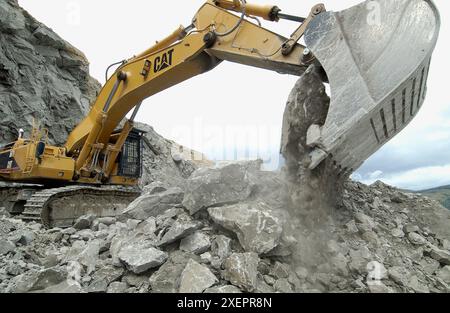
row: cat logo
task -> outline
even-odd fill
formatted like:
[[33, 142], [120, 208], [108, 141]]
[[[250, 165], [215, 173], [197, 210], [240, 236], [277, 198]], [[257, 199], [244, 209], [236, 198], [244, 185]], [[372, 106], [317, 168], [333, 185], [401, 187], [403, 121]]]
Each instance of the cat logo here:
[[156, 57], [154, 61], [154, 73], [157, 73], [171, 66], [173, 61], [173, 55], [174, 49], [171, 49], [160, 56]]

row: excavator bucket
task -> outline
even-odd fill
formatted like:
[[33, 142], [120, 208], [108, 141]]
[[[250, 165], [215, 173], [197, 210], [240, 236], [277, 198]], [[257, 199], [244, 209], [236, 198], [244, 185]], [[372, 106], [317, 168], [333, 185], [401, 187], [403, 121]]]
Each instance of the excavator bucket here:
[[431, 0], [379, 0], [365, 2], [341, 12], [327, 12], [316, 17], [305, 33], [305, 43], [324, 68], [330, 84], [331, 100], [325, 125], [312, 125], [308, 132], [308, 146], [313, 147], [311, 169], [316, 168], [325, 158], [331, 157], [342, 173], [351, 174], [357, 169], [373, 154], [409, 124], [423, 104], [425, 97], [432, 53], [437, 42], [440, 25], [439, 11]]

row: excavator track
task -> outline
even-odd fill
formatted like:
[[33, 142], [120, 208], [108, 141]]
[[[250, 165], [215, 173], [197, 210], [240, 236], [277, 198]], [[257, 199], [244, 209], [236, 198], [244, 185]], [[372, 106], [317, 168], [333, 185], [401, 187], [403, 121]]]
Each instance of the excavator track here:
[[117, 216], [134, 200], [140, 195], [140, 189], [132, 187], [110, 186], [101, 187], [85, 186], [69, 186], [65, 187], [41, 190], [33, 194], [31, 198], [26, 202], [24, 211], [19, 217], [26, 221], [32, 221], [41, 222], [46, 228], [59, 227], [71, 227], [77, 218], [86, 214], [92, 213], [100, 217], [109, 216]]

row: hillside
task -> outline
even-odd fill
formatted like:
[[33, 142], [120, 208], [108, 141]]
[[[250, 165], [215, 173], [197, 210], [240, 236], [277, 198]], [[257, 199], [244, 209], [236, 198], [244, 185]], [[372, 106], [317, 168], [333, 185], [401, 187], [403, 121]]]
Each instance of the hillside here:
[[435, 188], [422, 191], [418, 192], [421, 194], [439, 202], [440, 203], [445, 207], [450, 210], [450, 185], [446, 186], [443, 186]]

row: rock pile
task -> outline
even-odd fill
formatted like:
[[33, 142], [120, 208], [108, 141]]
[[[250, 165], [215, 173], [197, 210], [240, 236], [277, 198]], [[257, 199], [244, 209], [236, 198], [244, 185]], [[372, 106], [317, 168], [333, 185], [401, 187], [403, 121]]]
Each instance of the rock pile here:
[[[302, 221], [301, 214], [293, 214], [294, 207], [287, 210], [283, 207], [287, 200], [285, 184], [278, 174], [260, 171], [258, 162], [240, 162], [199, 169], [188, 180], [189, 188], [185, 191], [175, 188], [167, 188], [157, 183], [148, 186], [145, 193], [122, 215], [116, 218], [98, 218], [87, 216], [79, 219], [73, 228], [45, 230], [38, 224], [28, 224], [4, 216], [0, 221], [0, 291], [5, 292], [134, 292], [148, 293], [171, 292], [256, 292], [450, 292], [450, 212], [435, 202], [419, 195], [405, 193], [380, 183], [369, 187], [355, 182], [346, 183], [342, 206], [336, 207], [325, 223], [318, 227], [311, 228]], [[221, 176], [220, 185], [215, 178]]]

